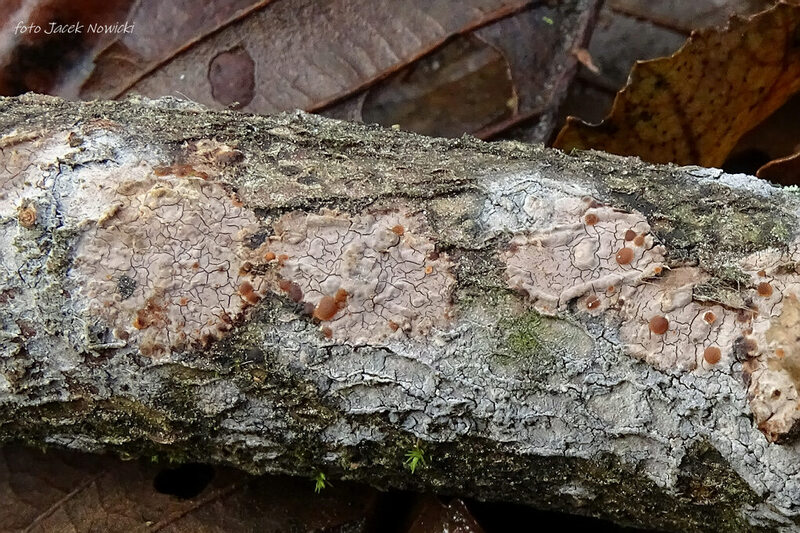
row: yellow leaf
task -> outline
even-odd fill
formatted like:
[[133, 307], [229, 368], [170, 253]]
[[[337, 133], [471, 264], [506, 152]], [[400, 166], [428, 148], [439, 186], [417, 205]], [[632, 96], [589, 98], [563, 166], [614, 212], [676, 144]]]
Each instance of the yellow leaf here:
[[635, 155], [654, 163], [696, 164], [706, 166], [720, 166], [740, 137], [776, 110], [794, 93], [800, 89], [800, 6], [794, 1], [781, 3], [748, 19], [732, 18], [726, 30], [707, 29], [695, 31], [681, 49], [670, 57], [638, 62], [632, 69], [627, 85], [617, 94], [610, 114], [600, 125], [589, 125], [571, 116], [553, 144], [562, 150], [595, 149], [622, 155]]

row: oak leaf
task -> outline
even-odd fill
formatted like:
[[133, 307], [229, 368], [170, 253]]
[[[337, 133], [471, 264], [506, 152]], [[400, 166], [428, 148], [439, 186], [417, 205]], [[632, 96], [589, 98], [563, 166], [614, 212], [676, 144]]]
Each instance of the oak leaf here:
[[637, 63], [632, 70], [627, 84], [617, 95], [610, 115], [600, 125], [589, 125], [571, 116], [553, 145], [562, 149], [598, 149], [622, 155], [636, 155], [650, 162], [720, 166], [740, 137], [776, 110], [793, 94], [800, 89], [800, 5], [794, 2], [781, 2], [771, 9], [745, 19], [733, 17], [725, 30], [706, 29], [693, 32], [686, 44], [672, 56]]

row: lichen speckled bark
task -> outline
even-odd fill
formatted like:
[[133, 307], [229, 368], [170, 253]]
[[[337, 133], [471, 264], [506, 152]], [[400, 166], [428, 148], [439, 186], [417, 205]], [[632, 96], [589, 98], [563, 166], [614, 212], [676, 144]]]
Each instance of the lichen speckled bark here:
[[[659, 167], [596, 152], [572, 156], [525, 144], [433, 139], [297, 113], [270, 117], [214, 112], [176, 100], [72, 103], [37, 95], [0, 101], [0, 439], [131, 455], [158, 454], [232, 464], [254, 472], [277, 471], [361, 480], [382, 487], [422, 488], [608, 517], [619, 522], [679, 531], [793, 531], [800, 525], [800, 444], [794, 441], [800, 398], [800, 347], [791, 332], [800, 320], [797, 196], [749, 177], [696, 168]], [[419, 445], [427, 463], [413, 474], [402, 465], [406, 451]]]

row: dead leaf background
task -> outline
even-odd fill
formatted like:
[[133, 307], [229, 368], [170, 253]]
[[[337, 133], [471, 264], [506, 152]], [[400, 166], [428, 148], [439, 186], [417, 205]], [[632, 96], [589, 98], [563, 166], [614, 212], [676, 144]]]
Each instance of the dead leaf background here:
[[[223, 3], [199, 3], [190, 1], [124, 0], [68, 2], [64, 0], [11, 0], [0, 7], [0, 66], [0, 94], [14, 94], [31, 89], [72, 98], [114, 98], [135, 92], [154, 97], [169, 95], [189, 98], [215, 108], [227, 107], [262, 113], [301, 108], [335, 117], [392, 125], [430, 135], [455, 136], [468, 132], [482, 138], [504, 137], [536, 142], [547, 141], [566, 115], [573, 114], [597, 122], [616, 88], [622, 86], [632, 61], [669, 54], [696, 27], [721, 25], [731, 13], [748, 15], [775, 3], [771, 0], [707, 0], [689, 3], [679, 1], [613, 0], [606, 2], [591, 42], [587, 43], [598, 11], [599, 0], [536, 2], [529, 0], [408, 0], [400, 10], [389, 0], [234, 0]], [[651, 161], [721, 165], [727, 154], [763, 149], [745, 144], [734, 148], [736, 141], [778, 107], [795, 88], [790, 84], [768, 92], [769, 100], [750, 93], [750, 103], [738, 102], [748, 89], [737, 83], [726, 89], [726, 64], [708, 55], [693, 87], [666, 62], [649, 63], [632, 72], [635, 78], [658, 64], [659, 85], [649, 93], [633, 86], [620, 99], [660, 100], [656, 113], [621, 104], [603, 128], [624, 130], [616, 144], [590, 135], [574, 120], [556, 143], [563, 148], [592, 147], [642, 157]], [[52, 19], [60, 23], [129, 22], [137, 29], [132, 33], [53, 36], [14, 33], [16, 21], [43, 24]], [[776, 48], [757, 42], [740, 49], [742, 66], [754, 61], [779, 61], [787, 57], [765, 57]], [[768, 158], [784, 157], [797, 142], [782, 134], [781, 150], [770, 142]], [[687, 46], [705, 42], [711, 51], [715, 32], [699, 32]], [[681, 88], [689, 95], [717, 90], [707, 101], [681, 97]], [[594, 74], [581, 65], [577, 82], [572, 83], [578, 61], [600, 66]], [[691, 120], [673, 113], [689, 105]], [[760, 79], [769, 74], [762, 67], [749, 78]], [[751, 34], [766, 32], [769, 20]], [[683, 61], [702, 52], [682, 54]], [[732, 129], [723, 125], [729, 120], [737, 121]], [[753, 135], [754, 146], [764, 135]], [[660, 90], [666, 80], [670, 90]]]
[[[69, 34], [46, 34], [51, 22], [67, 25], [80, 23], [86, 26], [93, 24], [111, 24], [124, 21], [134, 0], [84, 0], [73, 2], [61, 0], [4, 0], [0, 5], [0, 95], [13, 95], [28, 91], [55, 94], [61, 80], [86, 67], [87, 59], [107, 41], [108, 35], [85, 32]], [[25, 26], [33, 24], [41, 27], [39, 33], [16, 31], [21, 21]]]
[[[124, 83], [109, 92], [91, 95], [109, 97], [132, 91], [149, 96], [181, 92], [194, 101], [218, 108], [207, 75], [209, 67], [217, 55], [236, 47], [242, 47], [259, 67], [254, 83], [256, 90], [251, 101], [241, 104], [244, 111], [266, 113], [296, 108], [315, 110], [364, 86], [394, 69], [434, 49], [449, 37], [510, 13], [527, 5], [530, 0], [468, 0], [456, 11], [451, 2], [408, 0], [402, 10], [393, 9], [391, 0], [296, 0], [287, 2], [279, 0], [211, 36], [165, 62], [134, 84]], [[114, 79], [115, 72], [107, 71], [97, 75]]]
[[[385, 80], [344, 100], [322, 109], [321, 113], [331, 117], [390, 125], [397, 124], [403, 129], [429, 135], [455, 137], [467, 132], [484, 139], [504, 134], [509, 137], [535, 142], [545, 142], [557, 125], [558, 108], [578, 66], [571, 49], [582, 44], [595, 16], [596, 4], [589, 2], [571, 4], [567, 2], [554, 9], [545, 4], [526, 8], [512, 16], [503, 18], [479, 28], [467, 35], [456, 36], [434, 52], [405, 67]], [[519, 124], [525, 126], [508, 131]]]
[[[709, 29], [697, 31], [676, 56], [638, 64], [632, 71], [628, 84], [617, 97], [614, 108], [602, 125], [591, 126], [576, 119], [570, 120], [560, 133], [555, 145], [564, 149], [595, 148], [625, 155], [637, 155], [648, 161], [721, 166], [728, 171], [754, 173], [763, 163], [795, 153], [800, 139], [800, 124], [796, 119], [800, 106], [800, 99], [792, 97], [798, 91], [797, 2], [785, 2], [774, 9], [750, 19], [734, 18], [727, 33]], [[742, 16], [775, 3], [754, 1], [726, 2], [728, 9], [712, 11], [694, 3], [696, 9], [674, 9], [673, 13], [684, 16], [669, 16], [670, 3], [642, 6], [641, 0], [613, 0], [602, 13], [590, 49], [599, 41], [608, 40], [603, 28], [641, 25], [640, 16], [650, 10], [666, 38], [656, 39], [663, 47], [691, 25], [691, 13], [699, 20], [710, 20], [707, 16], [735, 10]], [[606, 44], [599, 47], [598, 63], [613, 66], [600, 77], [592, 77], [582, 70], [562, 111], [596, 122], [604, 115], [602, 102], [610, 100], [608, 88], [618, 82], [625, 59], [616, 63], [602, 56], [614, 49]], [[758, 174], [785, 185], [799, 183], [788, 168], [775, 163], [769, 170]], [[591, 108], [581, 104], [588, 96], [602, 104]], [[787, 174], [782, 176], [780, 168], [787, 168]], [[624, 58], [624, 54], [615, 54], [616, 59]], [[653, 56], [665, 54], [655, 50]]]
[[[275, 475], [253, 476], [228, 468], [194, 464], [182, 465], [142, 460], [121, 461], [115, 458], [62, 450], [40, 451], [15, 445], [6, 445], [0, 451], [0, 532], [66, 532], [101, 531], [105, 533], [156, 532], [273, 533], [293, 532], [412, 533], [479, 532], [503, 532], [520, 523], [533, 523], [538, 520], [559, 521], [566, 527], [589, 528], [599, 533], [634, 531], [589, 518], [542, 512], [519, 505], [503, 505], [499, 513], [494, 504], [394, 491], [382, 493], [368, 486], [337, 480], [317, 494], [313, 492], [314, 482], [309, 479]], [[471, 509], [476, 509], [481, 521], [474, 516]]]
[[[567, 0], [550, 4], [525, 0], [406, 0], [400, 9], [394, 0], [242, 0], [224, 3], [162, 2], [156, 0], [115, 0], [120, 4], [105, 17], [119, 19], [118, 11], [129, 6], [128, 20], [136, 31], [115, 36], [104, 36], [78, 46], [67, 46], [61, 65], [46, 82], [30, 83], [17, 76], [17, 85], [0, 86], [1, 94], [15, 94], [28, 88], [72, 99], [118, 98], [135, 92], [150, 97], [169, 95], [193, 100], [213, 108], [233, 108], [247, 112], [270, 113], [298, 108], [338, 117], [368, 121], [438, 136], [458, 136], [466, 132], [488, 138], [524, 123], [514, 136], [539, 142], [547, 140], [557, 125], [558, 110], [578, 65], [572, 50], [586, 45], [599, 5], [599, 0]], [[36, 62], [21, 38], [10, 42], [5, 55], [11, 65], [29, 65]], [[27, 0], [28, 11], [45, 10], [44, 0]], [[2, 34], [12, 35], [13, 20], [26, 14], [21, 11], [8, 19]], [[65, 0], [48, 0], [55, 5], [66, 4]], [[59, 57], [51, 51], [49, 64]]]
[[[182, 466], [153, 464], [144, 460], [122, 462], [115, 458], [55, 450], [44, 453], [17, 446], [7, 446], [0, 451], [0, 531], [52, 532], [77, 531], [129, 532], [136, 531], [192, 532], [205, 531], [233, 532], [240, 531], [270, 532], [328, 530], [338, 527], [355, 527], [365, 522], [376, 507], [378, 494], [374, 489], [346, 482], [336, 482], [336, 488], [315, 496], [311, 480], [281, 476], [253, 477], [232, 469], [199, 465]], [[195, 485], [199, 491], [176, 497], [175, 492]], [[186, 484], [186, 475], [193, 483]], [[307, 505], [313, 495], [313, 505]], [[184, 478], [171, 480], [170, 476]]]
[[174, 0], [167, 2], [134, 0], [126, 19], [135, 28], [132, 32], [119, 35], [109, 35], [103, 47], [91, 57], [91, 67], [74, 73], [53, 89], [54, 93], [70, 99], [111, 99], [117, 97], [139, 79], [182, 51], [190, 49], [205, 38], [251, 16], [273, 0], [232, 0], [225, 2], [199, 2], [192, 0]]
[[656, 2], [649, 0], [606, 0], [601, 11], [587, 49], [601, 71], [596, 74], [585, 68], [580, 69], [562, 109], [559, 125], [563, 124], [566, 116], [573, 115], [591, 123], [598, 123], [608, 114], [615, 95], [625, 84], [631, 69], [637, 60], [645, 60], [669, 56], [681, 47], [694, 29], [724, 26], [731, 15], [747, 16], [771, 7], [776, 0], [707, 0], [696, 2], [686, 2], [682, 0], [667, 0]]

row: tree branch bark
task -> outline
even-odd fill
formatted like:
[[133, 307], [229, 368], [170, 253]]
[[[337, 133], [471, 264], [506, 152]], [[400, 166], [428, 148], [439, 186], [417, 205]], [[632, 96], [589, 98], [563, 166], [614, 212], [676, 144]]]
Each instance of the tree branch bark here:
[[[423, 489], [589, 514], [635, 525], [685, 531], [795, 530], [800, 502], [800, 459], [792, 437], [797, 415], [798, 306], [797, 196], [750, 177], [726, 175], [712, 169], [664, 167], [595, 152], [569, 156], [537, 146], [430, 138], [298, 113], [267, 117], [212, 111], [176, 100], [72, 103], [41, 96], [0, 99], [0, 439], [130, 455], [155, 454], [235, 465], [252, 472], [282, 472], [366, 481], [376, 486]], [[403, 462], [412, 449], [425, 459], [413, 474]]]

